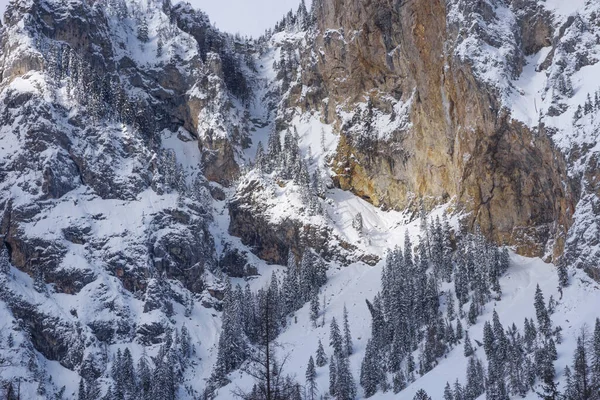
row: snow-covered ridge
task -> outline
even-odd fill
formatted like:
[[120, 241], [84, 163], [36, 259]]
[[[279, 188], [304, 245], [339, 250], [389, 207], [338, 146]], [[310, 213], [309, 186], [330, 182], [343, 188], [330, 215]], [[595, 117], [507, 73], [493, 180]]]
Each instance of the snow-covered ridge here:
[[[317, 325], [313, 324], [314, 292], [310, 304], [296, 304], [279, 333], [280, 355], [291, 353], [284, 370], [303, 386], [307, 362], [321, 341], [330, 356], [329, 325], [334, 315], [341, 326], [345, 307], [355, 346], [348, 365], [356, 384], [358, 399], [366, 395], [359, 376], [372, 332], [368, 305], [383, 288], [381, 278], [386, 256], [409, 237], [415, 245], [425, 236], [421, 222], [408, 212], [385, 211], [348, 192], [333, 188], [330, 163], [340, 140], [322, 112], [307, 113], [285, 107], [287, 96], [296, 95], [304, 102], [316, 88], [295, 87], [307, 71], [297, 64], [298, 48], [310, 44], [307, 15], [300, 11], [260, 41], [245, 41], [212, 30], [206, 15], [182, 3], [172, 7], [168, 1], [101, 0], [92, 4], [75, 1], [16, 1], [0, 38], [3, 76], [0, 86], [0, 200], [0, 237], [5, 245], [0, 252], [0, 390], [21, 386], [21, 398], [108, 399], [200, 399], [218, 365], [219, 341], [228, 310], [227, 281], [258, 298], [275, 276], [282, 289], [291, 268], [259, 259], [257, 248], [230, 234], [231, 206], [248, 187], [255, 187], [249, 212], [263, 211], [267, 228], [294, 221], [301, 227], [330, 232], [327, 248], [333, 255], [318, 254], [303, 242], [304, 254], [314, 254], [315, 265], [328, 267], [326, 284], [319, 279], [318, 302], [324, 298]], [[520, 78], [513, 30], [517, 20], [510, 6], [488, 2], [494, 18], [462, 10], [466, 3], [453, 1], [450, 16], [465, 36], [457, 40], [456, 57], [476, 65], [480, 80], [499, 87], [506, 105], [513, 105], [513, 116], [534, 127], [538, 123], [536, 107], [547, 111], [554, 104], [536, 100], [541, 90], [554, 90], [545, 72], [536, 72], [550, 53], [549, 47], [525, 60]], [[559, 289], [556, 268], [539, 260], [510, 255], [511, 266], [500, 279], [502, 299], [487, 301], [475, 323], [467, 327], [472, 340], [482, 341], [484, 322], [492, 320], [495, 308], [505, 328], [536, 317], [533, 302], [536, 285], [558, 301], [551, 319], [563, 328], [563, 342], [557, 345], [556, 379], [564, 389], [563, 367], [570, 362], [580, 328], [595, 321], [598, 286], [580, 271], [570, 271], [570, 286]], [[568, 5], [553, 0], [544, 3], [563, 22], [576, 10], [585, 10], [565, 32], [564, 41], [584, 33], [575, 53], [581, 55], [588, 45], [589, 66], [567, 65], [574, 96], [558, 96], [568, 109], [560, 116], [542, 115], [546, 124], [576, 121], [554, 135], [555, 142], [567, 150], [577, 145], [596, 148], [597, 105], [589, 78], [596, 69], [592, 14], [594, 4], [578, 1]], [[430, 372], [419, 374], [405, 390], [394, 394], [392, 373], [388, 374], [389, 391], [381, 383], [373, 398], [412, 398], [421, 387], [434, 399], [442, 398], [446, 381], [465, 384], [467, 361], [462, 342], [453, 344]], [[395, 132], [410, 129], [409, 111], [415, 100], [399, 101], [380, 93], [393, 112], [389, 114], [360, 102], [352, 114], [339, 109], [343, 125], [357, 135], [367, 128], [374, 139], [384, 141]], [[221, 154], [220, 142], [227, 144], [242, 174], [229, 188], [207, 180], [205, 174]], [[572, 245], [588, 250], [597, 231], [594, 196], [584, 196], [576, 217], [583, 241]], [[230, 399], [236, 390], [250, 390], [255, 381], [236, 368], [225, 375], [231, 382], [215, 391], [216, 398]], [[460, 232], [460, 215], [451, 214], [452, 201], [424, 216], [430, 220], [450, 216], [449, 226]], [[329, 367], [316, 367], [316, 390], [324, 397], [329, 390]], [[454, 287], [446, 282], [439, 287], [440, 310], [445, 313]], [[559, 71], [562, 60], [572, 60], [556, 48], [553, 62], [545, 71]], [[585, 172], [593, 157], [585, 155], [572, 170], [574, 174]], [[61, 23], [63, 18], [81, 29], [86, 35], [70, 35]], [[354, 115], [365, 115], [367, 124], [351, 122]], [[475, 353], [485, 364], [484, 350], [476, 345]], [[578, 105], [582, 105], [582, 116], [574, 118]], [[344, 261], [334, 256], [351, 253]], [[591, 101], [583, 94], [589, 87]]]

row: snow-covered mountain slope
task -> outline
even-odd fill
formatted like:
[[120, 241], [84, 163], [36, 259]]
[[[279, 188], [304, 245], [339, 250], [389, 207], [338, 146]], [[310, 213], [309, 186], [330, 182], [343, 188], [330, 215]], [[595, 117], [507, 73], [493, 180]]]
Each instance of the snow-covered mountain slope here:
[[[428, 337], [442, 337], [438, 320], [458, 321], [447, 314], [449, 297], [463, 303], [461, 319], [489, 376], [488, 391], [505, 378], [511, 395], [535, 398], [547, 371], [537, 371], [521, 389], [495, 369], [482, 346], [484, 325], [496, 311], [505, 329], [514, 322], [524, 336], [523, 319], [538, 317], [533, 305], [537, 283], [553, 304], [552, 325], [562, 327], [562, 343], [556, 334], [539, 332], [522, 362], [539, 363], [551, 339], [556, 342], [555, 379], [565, 391], [564, 365], [570, 364], [582, 326], [591, 331], [597, 317], [599, 237], [597, 172], [599, 9], [594, 1], [403, 1], [315, 0], [310, 11], [300, 7], [260, 39], [245, 39], [216, 31], [205, 14], [187, 4], [158, 0], [12, 0], [0, 28], [0, 314], [0, 397], [38, 399], [229, 399], [253, 387], [251, 359], [263, 348], [261, 314], [267, 306], [278, 319], [267, 329], [280, 359], [289, 354], [281, 376], [289, 375], [287, 398], [311, 398], [304, 373], [321, 340], [328, 358], [334, 354], [328, 338], [333, 316], [342, 327], [344, 305], [355, 347], [347, 362], [359, 397], [412, 399], [421, 387], [434, 399], [443, 399], [446, 381], [467, 386], [467, 365], [476, 358], [464, 356], [463, 345], [446, 337], [433, 356], [428, 353]], [[439, 309], [425, 321], [414, 299], [411, 310], [385, 311], [386, 344], [366, 346], [379, 340], [371, 323], [376, 295], [387, 291], [382, 274], [394, 249], [403, 246], [408, 232], [418, 268], [403, 271]], [[446, 219], [443, 250], [424, 250], [437, 218]], [[315, 368], [318, 396], [329, 397], [330, 365]], [[510, 246], [510, 266], [497, 281], [498, 246]], [[399, 314], [407, 317], [410, 335], [392, 323]], [[459, 284], [465, 266], [471, 268], [467, 290]], [[477, 258], [475, 242], [492, 258]], [[310, 317], [324, 298], [315, 327]], [[399, 393], [400, 373], [411, 383]], [[401, 352], [389, 348], [402, 336]], [[271, 304], [275, 285], [281, 303]], [[380, 372], [396, 355], [401, 361]], [[409, 372], [410, 352], [418, 366]], [[343, 370], [346, 357], [334, 356]]]
[[[557, 380], [563, 389], [565, 385], [564, 366], [571, 365], [577, 337], [583, 328], [591, 329], [594, 320], [600, 316], [595, 306], [599, 300], [600, 292], [597, 284], [579, 270], [572, 278], [573, 284], [564, 290], [562, 297], [557, 289], [558, 284], [554, 266], [537, 259], [530, 259], [512, 255], [510, 268], [501, 281], [503, 295], [501, 301], [494, 301], [487, 305], [483, 314], [475, 325], [468, 328], [471, 340], [483, 342], [483, 326], [485, 321], [491, 321], [493, 309], [497, 311], [503, 325], [507, 327], [514, 323], [521, 329], [525, 318], [535, 318], [534, 299], [535, 290], [538, 283], [545, 296], [552, 296], [556, 299], [561, 298], [552, 316], [553, 322], [563, 328], [563, 342], [557, 346], [558, 358], [556, 362]], [[315, 357], [319, 339], [325, 346], [327, 356], [331, 356], [332, 350], [328, 345], [330, 336], [329, 325], [333, 316], [341, 322], [344, 306], [348, 308], [350, 327], [354, 342], [354, 352], [349, 358], [354, 379], [358, 381], [366, 344], [371, 335], [370, 316], [365, 300], [371, 300], [381, 289], [381, 264], [373, 268], [366, 268], [361, 264], [355, 264], [348, 267], [331, 271], [328, 282], [322, 289], [326, 300], [325, 325], [321, 327], [322, 315], [318, 321], [319, 327], [314, 327], [310, 319], [309, 304], [299, 310], [292, 325], [277, 339], [282, 348], [277, 351], [288, 356], [285, 372], [294, 374], [302, 383], [310, 355]], [[462, 340], [439, 363], [433, 370], [418, 379], [398, 394], [391, 389], [386, 393], [378, 392], [372, 399], [412, 399], [419, 389], [425, 389], [433, 399], [442, 399], [446, 382], [454, 383], [457, 379], [463, 386], [466, 382], [466, 371], [469, 358], [464, 356]], [[217, 399], [230, 399], [237, 386], [249, 390], [254, 382], [248, 375], [233, 373], [231, 384], [220, 389]], [[317, 369], [318, 396], [325, 396], [329, 390], [329, 372], [327, 366]], [[476, 345], [476, 356], [486, 359], [481, 345]], [[539, 396], [532, 391], [525, 398], [535, 399]], [[359, 389], [358, 398], [364, 398]]]

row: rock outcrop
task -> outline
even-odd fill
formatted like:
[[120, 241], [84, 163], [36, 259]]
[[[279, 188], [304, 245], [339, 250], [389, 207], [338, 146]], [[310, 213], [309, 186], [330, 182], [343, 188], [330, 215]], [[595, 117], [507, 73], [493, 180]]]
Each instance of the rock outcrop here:
[[[453, 199], [459, 209], [468, 213], [467, 226], [479, 224], [486, 235], [499, 243], [514, 245], [520, 253], [532, 256], [550, 255], [556, 258], [562, 254], [565, 236], [570, 225], [576, 200], [566, 175], [567, 162], [541, 128], [533, 130], [514, 120], [502, 103], [503, 94], [496, 87], [480, 78], [477, 68], [485, 68], [459, 54], [459, 46], [473, 35], [493, 48], [501, 46], [497, 38], [487, 33], [485, 23], [494, 24], [499, 17], [492, 8], [464, 5], [460, 2], [430, 1], [370, 1], [317, 1], [317, 34], [310, 48], [305, 54], [302, 79], [306, 86], [322, 81], [321, 90], [312, 99], [295, 98], [295, 103], [307, 111], [316, 106], [336, 124], [340, 137], [337, 153], [332, 163], [336, 184], [343, 189], [350, 190], [378, 206], [397, 209], [416, 208], [422, 198], [428, 208]], [[550, 44], [548, 37], [552, 30], [546, 13], [535, 13], [536, 2], [527, 1], [513, 7], [522, 11], [513, 27], [514, 45], [506, 62], [505, 80], [518, 76], [525, 62], [524, 57]], [[377, 119], [385, 116], [392, 122], [404, 118], [409, 122], [384, 135], [376, 130]], [[467, 15], [475, 13], [480, 17], [475, 33], [467, 31], [466, 23], [449, 15], [458, 10]], [[407, 115], [397, 114], [403, 108]]]

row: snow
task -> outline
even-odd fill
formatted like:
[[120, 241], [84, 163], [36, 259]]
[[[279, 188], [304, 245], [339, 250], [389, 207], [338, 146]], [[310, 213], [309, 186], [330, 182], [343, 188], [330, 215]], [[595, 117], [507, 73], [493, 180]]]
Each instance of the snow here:
[[[44, 313], [60, 317], [72, 330], [80, 326], [86, 339], [93, 336], [89, 324], [96, 322], [116, 323], [125, 318], [135, 327], [156, 321], [168, 323], [160, 310], [144, 313], [142, 298], [125, 290], [121, 281], [106, 270], [106, 260], [123, 251], [146, 268], [147, 235], [159, 238], [182, 227], [175, 225], [153, 231], [151, 217], [182, 206], [179, 192], [159, 193], [147, 188], [129, 199], [102, 198], [83, 185], [58, 199], [39, 200], [27, 190], [27, 183], [42, 181], [39, 172], [26, 172], [0, 186], [14, 208], [38, 202], [44, 212], [22, 225], [26, 237], [59, 243], [65, 252], [59, 269], [92, 273], [95, 279], [76, 294], [55, 293], [49, 284], [49, 297], [34, 291], [31, 277], [13, 267], [10, 279], [0, 278], [3, 290], [12, 291]], [[475, 63], [480, 79], [503, 91], [503, 100], [515, 119], [535, 128], [540, 120], [556, 130], [553, 139], [562, 151], [584, 144], [591, 144], [591, 153], [599, 152], [597, 116], [585, 116], [573, 130], [572, 118], [576, 107], [584, 102], [587, 94], [600, 89], [600, 62], [577, 69], [569, 67], [575, 94], [564, 101], [568, 111], [554, 118], [544, 114], [551, 103], [552, 68], [542, 71], [539, 67], [552, 51], [548, 47], [529, 57], [520, 76], [513, 76], [507, 60], [514, 55], [512, 31], [516, 22], [511, 9], [502, 5], [494, 9], [496, 18], [493, 33], [503, 44], [496, 48], [471, 35], [456, 47], [456, 56]], [[296, 186], [291, 181], [279, 186], [271, 176], [262, 176], [251, 170], [238, 184], [238, 188], [255, 179], [261, 182], [266, 190], [254, 193], [272, 223], [289, 218], [328, 229], [333, 235], [332, 245], [343, 241], [357, 247], [356, 253], [375, 255], [383, 261], [388, 250], [403, 243], [407, 233], [416, 244], [420, 233], [419, 221], [407, 212], [385, 211], [350, 193], [336, 189], [327, 189], [323, 216], [307, 216]], [[359, 262], [343, 267], [334, 261], [329, 264], [328, 282], [321, 290], [326, 299], [325, 326], [313, 328], [306, 305], [277, 340], [283, 346], [281, 353], [290, 355], [286, 369], [302, 381], [308, 357], [315, 352], [321, 338], [329, 355], [329, 323], [332, 317], [341, 318], [344, 305], [348, 307], [355, 351], [350, 360], [356, 383], [367, 340], [370, 336], [370, 316], [365, 303], [379, 291], [382, 261], [373, 267]], [[304, 32], [280, 32], [271, 37], [268, 51], [254, 58], [258, 72], [249, 74], [254, 95], [245, 105], [228, 94], [220, 77], [208, 76], [213, 93], [197, 84], [187, 94], [191, 99], [211, 103], [197, 116], [201, 140], [210, 133], [217, 138], [229, 138], [235, 129], [249, 123], [251, 144], [238, 152], [238, 161], [246, 166], [253, 161], [259, 141], [266, 145], [279, 107], [270, 96], [277, 87], [273, 62], [279, 59], [282, 45], [300, 45], [307, 39]], [[511, 255], [511, 268], [501, 280], [503, 300], [488, 304], [478, 323], [470, 328], [471, 338], [481, 340], [483, 324], [496, 308], [505, 327], [513, 322], [520, 328], [525, 317], [534, 317], [533, 292], [539, 283], [547, 299], [552, 295], [559, 300], [555, 267], [540, 260]], [[166, 16], [158, 11], [149, 18], [150, 41], [142, 45], [136, 37], [136, 20], [111, 18], [111, 43], [118, 58], [129, 57], [139, 68], [159, 68], [161, 64], [174, 57], [191, 63], [198, 54], [193, 39], [178, 29], [165, 41], [163, 57], [156, 58], [157, 32], [167, 24]], [[129, 178], [156, 161], [157, 154], [147, 154], [141, 139], [127, 127], [111, 125], [97, 133], [97, 147], [87, 146], [85, 132], [72, 136], [73, 148], [82, 151], [91, 160], [105, 159], [114, 168], [115, 180], [127, 185]], [[566, 288], [553, 316], [554, 324], [563, 326], [563, 343], [558, 346], [559, 358], [555, 366], [560, 379], [565, 365], [570, 363], [577, 333], [599, 316], [600, 291], [597, 284], [580, 271], [572, 271], [571, 286]], [[220, 312], [203, 306], [200, 300], [215, 301], [205, 292], [198, 296], [191, 318], [184, 317], [183, 306], [175, 302], [174, 327], [188, 326], [197, 352], [183, 383], [201, 392], [216, 360], [216, 346], [221, 327]], [[230, 246], [247, 254], [249, 264], [258, 268], [259, 277], [231, 278], [233, 284], [249, 284], [254, 291], [266, 285], [272, 273], [282, 276], [286, 267], [266, 264], [238, 239], [229, 234], [228, 202], [235, 196], [237, 187], [228, 189], [212, 184], [226, 193], [226, 199], [212, 202], [213, 221], [209, 228], [218, 258]], [[288, 129], [298, 132], [301, 154], [309, 163], [310, 171], [326, 167], [340, 140], [318, 112], [304, 113], [294, 109]], [[411, 399], [418, 388], [424, 388], [435, 399], [440, 399], [446, 381], [465, 380], [466, 360], [459, 344], [437, 367], [399, 394], [377, 393], [373, 399]], [[160, 148], [173, 151], [189, 186], [203, 167], [197, 139], [183, 128], [176, 131], [162, 131]], [[390, 98], [381, 98], [392, 105], [397, 119], [375, 110], [373, 125], [381, 140], [395, 132], [410, 127], [407, 115], [413, 99], [404, 103]], [[0, 129], [0, 168], [9, 165], [21, 155], [24, 139], [16, 124]], [[50, 103], [50, 93], [44, 73], [36, 72], [13, 79], [2, 89], [41, 96]], [[79, 375], [35, 353], [58, 387], [66, 385], [68, 394], [75, 393]], [[581, 9], [588, 18], [593, 7], [583, 0], [547, 0], [544, 6], [562, 20]], [[63, 230], [72, 227], [88, 229], [94, 246], [65, 242]], [[219, 390], [218, 399], [230, 399], [234, 387], [249, 388], [250, 377], [235, 371], [232, 384]], [[110, 353], [128, 346], [137, 360], [144, 346], [120, 340], [107, 346]], [[0, 301], [0, 330], [4, 332], [16, 323], [4, 303]], [[10, 47], [31, 51], [32, 45], [25, 34], [11, 35]], [[328, 389], [327, 366], [316, 371], [320, 394]], [[431, 211], [429, 218], [443, 217], [453, 207], [453, 200]], [[0, 377], [25, 376], [24, 366], [0, 370]], [[38, 154], [40, 163], [48, 163], [60, 153], [54, 147]], [[450, 18], [471, 28], [476, 21], [466, 21], [454, 6], [450, 8]], [[204, 278], [209, 288], [220, 287], [222, 278], [207, 271]], [[132, 157], [117, 157], [111, 149], [122, 151], [128, 146], [141, 150]], [[356, 232], [351, 222], [359, 212], [363, 218], [363, 232]], [[178, 281], [168, 282], [174, 293], [188, 294]], [[36, 387], [24, 384], [23, 395], [34, 400]], [[15, 347], [27, 341], [23, 331], [16, 330]], [[578, 206], [577, 221], [587, 218], [586, 209]], [[450, 224], [457, 229], [461, 215], [452, 215]], [[154, 355], [159, 346], [148, 346], [148, 355]], [[356, 112], [365, 111], [367, 102], [358, 104]], [[589, 48], [591, 56], [598, 56], [598, 48]], [[158, 7], [159, 2], [148, 2], [148, 7]], [[485, 358], [482, 349], [477, 349], [478, 357]], [[192, 398], [180, 390], [181, 399]], [[312, 88], [302, 87], [303, 96]], [[587, 230], [588, 239], [597, 231]], [[244, 111], [249, 112], [249, 121], [245, 121]], [[66, 118], [53, 116], [63, 124]], [[219, 61], [213, 53], [208, 60]], [[342, 37], [340, 31], [327, 32]]]
[[[564, 385], [562, 373], [565, 366], [571, 364], [577, 337], [583, 327], [591, 328], [592, 323], [600, 314], [596, 306], [600, 301], [600, 287], [581, 271], [573, 271], [572, 285], [565, 289], [562, 298], [558, 291], [555, 267], [537, 258], [525, 258], [512, 253], [509, 272], [501, 279], [502, 300], [488, 304], [476, 324], [468, 329], [472, 340], [482, 341], [484, 321], [491, 321], [493, 310], [497, 311], [503, 325], [507, 327], [514, 323], [521, 329], [525, 318], [535, 318], [533, 300], [536, 287], [539, 283], [547, 301], [551, 295], [559, 302], [552, 317], [554, 326], [561, 326], [563, 330], [563, 342], [557, 346], [559, 357], [555, 365], [558, 379]], [[370, 317], [365, 300], [371, 300], [380, 289], [382, 261], [377, 266], [371, 267], [359, 263], [343, 268], [333, 268], [328, 271], [328, 282], [322, 289], [321, 296], [326, 296], [325, 325], [315, 328], [310, 320], [308, 304], [297, 312], [290, 327], [285, 330], [276, 341], [283, 347], [278, 352], [280, 356], [289, 355], [285, 370], [302, 382], [309, 356], [315, 354], [319, 338], [323, 342], [328, 356], [333, 351], [326, 345], [329, 341], [329, 324], [332, 318], [341, 319], [344, 305], [348, 308], [350, 326], [354, 341], [354, 354], [349, 357], [354, 378], [357, 382], [366, 344], [371, 334]], [[441, 399], [446, 381], [452, 383], [457, 379], [464, 384], [468, 359], [464, 357], [462, 344], [458, 344], [430, 373], [419, 378], [406, 389], [398, 394], [378, 392], [372, 399], [412, 399], [416, 392], [423, 387], [434, 400]], [[248, 390], [253, 382], [243, 374], [233, 373], [231, 384], [219, 390], [217, 399], [230, 399], [231, 391], [239, 387]], [[317, 381], [320, 395], [327, 393], [329, 383], [327, 366], [317, 369]], [[476, 354], [480, 359], [485, 360], [483, 349], [477, 347]], [[531, 391], [526, 398], [534, 400], [538, 396]], [[409, 230], [416, 233], [415, 226], [407, 226]], [[389, 245], [402, 244], [395, 239]]]

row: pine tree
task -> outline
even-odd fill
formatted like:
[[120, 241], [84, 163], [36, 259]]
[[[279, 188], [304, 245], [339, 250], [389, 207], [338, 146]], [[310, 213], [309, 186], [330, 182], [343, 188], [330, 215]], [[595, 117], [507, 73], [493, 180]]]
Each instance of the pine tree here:
[[194, 307], [194, 299], [193, 297], [189, 292], [186, 297], [184, 315], [189, 318], [190, 317], [191, 317]]
[[[217, 361], [210, 380], [218, 387], [226, 384], [226, 375], [230, 372], [238, 368], [248, 355], [248, 351], [244, 336], [241, 322], [240, 307], [239, 299], [235, 299], [233, 290], [228, 280], [224, 295], [222, 321], [222, 328], [218, 343]], [[269, 332], [274, 338], [273, 328], [272, 326], [273, 322], [271, 318], [269, 321]], [[270, 296], [264, 296], [265, 307], [271, 302]]]
[[381, 367], [380, 357], [377, 350], [374, 345], [373, 341], [371, 339], [367, 342], [365, 354], [361, 367], [360, 378], [360, 385], [364, 388], [365, 397], [370, 397], [377, 392], [378, 386], [382, 384], [385, 379], [385, 374]]
[[455, 309], [454, 296], [451, 291], [448, 291], [447, 313], [447, 316], [450, 321], [452, 321], [456, 318]]
[[579, 399], [576, 391], [575, 383], [573, 379], [571, 371], [568, 365], [567, 367], [566, 365], [564, 374], [565, 376], [565, 390], [563, 394], [563, 396], [564, 400], [577, 400]]
[[495, 351], [494, 340], [495, 342], [494, 334], [492, 330], [491, 324], [487, 320], [484, 325], [483, 336], [483, 345], [486, 356], [491, 357], [492, 352]]
[[315, 400], [317, 391], [316, 379], [316, 375], [315, 364], [312, 356], [310, 356], [307, 368], [305, 375], [306, 379], [306, 385], [308, 392], [307, 399], [311, 400]]
[[330, 346], [333, 348], [335, 357], [337, 358], [344, 356], [343, 340], [337, 323], [335, 317], [333, 317], [330, 326]]
[[471, 301], [468, 313], [468, 321], [470, 325], [475, 325], [475, 324], [477, 320], [478, 313], [479, 315], [478, 309], [475, 298], [475, 296], [471, 297]]
[[419, 389], [413, 398], [413, 400], [431, 400], [431, 398], [423, 389]]
[[97, 379], [92, 379], [88, 381], [87, 382], [87, 398], [90, 399], [99, 399], [101, 394], [101, 387]]
[[457, 340], [461, 340], [463, 337], [463, 329], [462, 324], [460, 318], [457, 318], [456, 331], [456, 336]]
[[115, 382], [114, 391], [116, 398], [124, 398], [125, 394], [125, 390], [124, 377], [122, 374], [123, 370], [123, 358], [122, 353], [120, 348], [119, 348], [113, 360], [113, 363], [111, 369], [111, 373], [112, 377]]
[[8, 252], [6, 248], [2, 248], [0, 251], [0, 273], [3, 274], [8, 275], [10, 272], [10, 260]]
[[399, 371], [394, 374], [393, 379], [393, 392], [396, 394], [406, 388], [406, 379], [404, 373], [401, 371]]
[[343, 317], [344, 343], [343, 343], [346, 356], [350, 356], [353, 352], [353, 348], [352, 339], [350, 331], [348, 316], [348, 312], [346, 307], [344, 304], [343, 313]]
[[534, 324], [533, 320], [529, 320], [525, 317], [524, 326], [524, 341], [527, 351], [531, 351], [537, 336], [537, 331]]
[[471, 341], [469, 337], [469, 335], [468, 331], [465, 331], [464, 351], [464, 356], [467, 357], [467, 358], [472, 356], [474, 352]]
[[46, 295], [48, 294], [48, 290], [45, 281], [45, 277], [43, 272], [41, 266], [38, 265], [34, 270], [34, 279], [33, 286], [34, 290], [38, 292]]
[[475, 399], [479, 397], [485, 390], [484, 386], [485, 380], [482, 363], [476, 357], [470, 357], [467, 370], [467, 384], [465, 388], [464, 393], [466, 399]]
[[164, 44], [162, 39], [160, 36], [157, 42], [156, 56], [158, 58], [162, 57], [163, 53], [163, 48]]
[[321, 341], [319, 338], [318, 344], [318, 348], [316, 354], [316, 363], [317, 367], [322, 367], [327, 364], [327, 362], [326, 355]]
[[134, 367], [133, 358], [129, 348], [125, 348], [122, 359], [121, 364], [120, 377], [122, 381], [123, 387], [125, 393], [129, 394], [134, 392], [135, 380], [135, 371]]
[[591, 353], [591, 362], [590, 377], [592, 389], [593, 393], [600, 395], [600, 319], [596, 318], [594, 331], [594, 335], [592, 339]]
[[559, 287], [563, 288], [568, 286], [569, 285], [569, 281], [568, 270], [566, 264], [563, 262], [559, 262], [558, 266], [557, 267], [557, 271], [559, 283]]
[[454, 400], [465, 400], [464, 393], [464, 391], [457, 378], [454, 384], [453, 391]]
[[544, 297], [542, 292], [538, 284], [536, 288], [535, 296], [534, 305], [536, 311], [536, 315], [538, 322], [539, 329], [543, 334], [547, 336], [550, 334], [551, 324], [550, 318], [544, 301]]
[[182, 326], [181, 333], [181, 339], [180, 350], [182, 355], [185, 359], [189, 359], [190, 358], [192, 354], [193, 346], [191, 342], [191, 337], [187, 328], [185, 324]]
[[319, 314], [320, 303], [317, 290], [313, 290], [313, 293], [311, 297], [310, 306], [310, 319], [315, 327], [316, 327]]
[[329, 367], [329, 393], [333, 396], [337, 395], [336, 394], [337, 380], [337, 367], [335, 359], [333, 355], [332, 355], [330, 360]]
[[350, 370], [349, 361], [347, 357], [343, 355], [337, 357], [337, 373], [336, 386], [335, 391], [338, 399], [343, 400], [354, 400], [356, 393], [356, 389], [353, 376]]
[[147, 43], [149, 40], [149, 32], [147, 20], [145, 16], [143, 18], [138, 25], [137, 36], [139, 40], [143, 43]]
[[79, 383], [78, 392], [78, 400], [86, 400], [88, 399], [84, 381], [83, 379], [80, 379]]
[[584, 334], [578, 337], [577, 342], [577, 346], [575, 352], [573, 364], [573, 379], [575, 391], [579, 399], [589, 399], [591, 394], [589, 378], [589, 370], [585, 338]]
[[321, 175], [321, 170], [319, 166], [317, 166], [317, 167], [313, 173], [312, 178], [311, 184], [313, 193], [315, 196], [323, 198], [325, 195], [325, 190]]
[[584, 106], [584, 113], [585, 115], [589, 114], [593, 112], [593, 104], [589, 93], [588, 92]]
[[151, 370], [146, 357], [145, 350], [144, 352], [138, 361], [137, 368], [138, 386], [136, 391], [139, 399], [146, 399], [149, 397], [151, 388], [151, 382], [152, 378], [151, 374]]
[[444, 391], [444, 400], [455, 400], [453, 391], [448, 381], [446, 383]]

